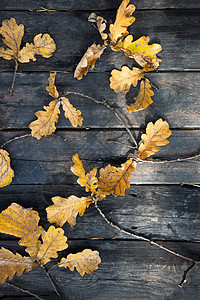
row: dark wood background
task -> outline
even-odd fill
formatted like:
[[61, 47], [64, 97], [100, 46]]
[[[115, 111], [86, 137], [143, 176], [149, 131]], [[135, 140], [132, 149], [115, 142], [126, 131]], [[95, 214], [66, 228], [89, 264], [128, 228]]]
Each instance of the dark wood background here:
[[[28, 124], [35, 119], [34, 114], [51, 100], [45, 89], [48, 82], [49, 71], [57, 71], [56, 84], [61, 95], [68, 91], [79, 91], [100, 100], [105, 98], [115, 107], [120, 107], [119, 112], [125, 114], [129, 125], [138, 141], [148, 122], [161, 118], [168, 121], [173, 134], [169, 139], [170, 143], [154, 156], [160, 159], [171, 159], [198, 154], [200, 149], [199, 86], [200, 75], [199, 54], [200, 19], [199, 15], [200, 3], [196, 0], [187, 1], [165, 0], [143, 0], [133, 1], [137, 8], [134, 14], [136, 21], [129, 30], [137, 39], [142, 35], [149, 35], [152, 42], [159, 42], [164, 50], [159, 54], [163, 61], [158, 70], [147, 77], [159, 88], [159, 92], [155, 92], [154, 103], [142, 112], [128, 113], [126, 109], [128, 98], [121, 94], [115, 94], [109, 87], [110, 71], [114, 68], [119, 68], [124, 64], [132, 67], [133, 61], [122, 54], [106, 51], [93, 70], [81, 81], [73, 80], [73, 71], [87, 48], [94, 42], [100, 42], [100, 38], [94, 28], [86, 20], [91, 11], [95, 11], [110, 21], [114, 20], [116, 10], [121, 1], [103, 0], [65, 0], [0, 0], [0, 21], [14, 17], [18, 23], [25, 24], [25, 34], [23, 42], [30, 42], [37, 33], [48, 33], [55, 39], [57, 50], [51, 59], [38, 57], [36, 62], [20, 64], [13, 96], [8, 93], [12, 79], [14, 66], [12, 62], [0, 59], [0, 140], [1, 144], [14, 137], [29, 133]], [[69, 241], [69, 248], [63, 253], [76, 252], [88, 248], [99, 250], [102, 261], [99, 269], [92, 274], [81, 277], [78, 273], [63, 269], [52, 270], [52, 276], [61, 295], [60, 299], [78, 300], [127, 299], [140, 299], [195, 300], [200, 298], [200, 270], [198, 266], [190, 274], [186, 283], [181, 290], [178, 286], [184, 271], [189, 265], [187, 261], [171, 255], [144, 242], [134, 240], [110, 228], [98, 214], [92, 205], [83, 217], [77, 217], [77, 225], [73, 228], [65, 224], [64, 229]], [[3, 148], [10, 152], [15, 177], [11, 185], [1, 189], [0, 198], [0, 209], [3, 210], [13, 202], [38, 210], [41, 217], [41, 225], [48, 229], [45, 208], [50, 205], [52, 196], [86, 195], [84, 190], [76, 184], [76, 177], [70, 172], [72, 154], [78, 152], [85, 165], [89, 168], [95, 165], [102, 167], [109, 163], [117, 166], [124, 162], [132, 150], [108, 140], [115, 140], [129, 145], [130, 140], [123, 126], [107, 108], [84, 98], [71, 96], [70, 100], [82, 113], [84, 119], [83, 126], [77, 129], [72, 128], [61, 113], [56, 134], [65, 137], [66, 142], [54, 135], [38, 141], [30, 137], [13, 142]], [[125, 228], [158, 240], [164, 245], [192, 258], [198, 258], [200, 254], [200, 189], [189, 184], [199, 184], [199, 158], [187, 161], [163, 164], [139, 164], [131, 179], [131, 188], [126, 191], [126, 196], [117, 198], [110, 196], [99, 205], [109, 219]], [[44, 272], [38, 267], [31, 272], [14, 278], [12, 282], [37, 294], [45, 299], [58, 299]], [[34, 298], [5, 284], [0, 287], [0, 299], [32, 299]], [[1, 246], [25, 254], [14, 237], [1, 235]], [[56, 10], [52, 12], [40, 12], [41, 7]], [[131, 94], [136, 94], [137, 88]]]

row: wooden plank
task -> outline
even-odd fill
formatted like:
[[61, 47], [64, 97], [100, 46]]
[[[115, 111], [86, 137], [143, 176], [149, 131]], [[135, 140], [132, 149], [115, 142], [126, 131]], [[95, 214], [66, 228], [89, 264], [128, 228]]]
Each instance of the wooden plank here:
[[[179, 299], [186, 300], [190, 299], [194, 300], [198, 298], [200, 291], [199, 285], [200, 275], [198, 267], [189, 274], [187, 282], [182, 290], [177, 285], [181, 281], [184, 270], [190, 265], [187, 261], [171, 255], [159, 249], [152, 247], [146, 243], [135, 241], [72, 241], [65, 253], [82, 251], [85, 247], [100, 251], [102, 262], [98, 269], [92, 274], [81, 277], [76, 271], [72, 272], [63, 268], [52, 270], [51, 274], [61, 295], [61, 299], [66, 299], [70, 296], [70, 300], [83, 299], [94, 299], [94, 295], [96, 300], [121, 299], [150, 299], [155, 300], [166, 299]], [[44, 272], [41, 268], [37, 267], [36, 269], [12, 280], [15, 283], [35, 293], [48, 300], [57, 298]], [[176, 251], [194, 258], [199, 256], [200, 247], [199, 243], [161, 242], [166, 246]], [[0, 288], [0, 295], [2, 298], [12, 296], [13, 294], [21, 299], [22, 293], [4, 284]], [[19, 246], [14, 246], [14, 242], [3, 241], [1, 245], [14, 251], [19, 250]]]
[[[126, 96], [122, 93], [116, 94], [109, 86], [109, 75], [105, 73], [91, 73], [79, 82], [73, 78], [72, 74], [57, 73], [56, 84], [61, 95], [63, 95], [68, 91], [73, 91], [88, 95], [100, 101], [104, 99], [108, 100], [113, 107], [120, 107], [119, 113], [125, 116], [128, 125], [137, 129], [143, 127], [147, 122], [156, 120], [161, 117], [169, 122], [171, 128], [200, 128], [199, 88], [200, 73], [192, 72], [187, 72], [169, 73], [161, 73], [149, 74], [149, 78], [159, 89], [159, 93], [154, 90], [155, 96], [153, 97], [154, 103], [144, 110], [132, 113], [127, 111], [128, 103], [137, 94], [138, 89], [131, 89], [131, 92]], [[34, 120], [36, 111], [40, 110], [52, 100], [45, 89], [48, 84], [49, 73], [21, 73], [17, 75], [13, 96], [11, 98], [8, 93], [12, 80], [12, 73], [0, 73], [0, 112], [1, 116], [0, 125], [1, 128], [20, 128], [27, 127], [30, 122]], [[119, 128], [124, 126], [113, 114], [109, 109], [88, 99], [83, 97], [70, 95], [69, 98], [75, 107], [81, 110], [84, 119], [82, 128]], [[58, 128], [72, 128], [69, 122], [64, 118], [63, 113], [61, 113], [58, 124]]]
[[[34, 36], [40, 32], [44, 33], [47, 32], [54, 38], [57, 45], [57, 50], [51, 59], [40, 58], [35, 62], [20, 64], [19, 71], [40, 71], [59, 70], [70, 71], [74, 70], [79, 61], [88, 47], [94, 42], [101, 42], [99, 35], [87, 20], [88, 16], [88, 12], [55, 12], [42, 14], [38, 12], [15, 12], [9, 11], [0, 13], [0, 20], [7, 19], [15, 17], [18, 23], [24, 23], [26, 31], [23, 42], [32, 42]], [[163, 49], [160, 56], [163, 60], [159, 70], [199, 69], [199, 47], [200, 43], [199, 38], [199, 10], [154, 10], [152, 11], [136, 11], [135, 16], [137, 20], [130, 30], [136, 40], [143, 35], [149, 35], [152, 43], [155, 42], [162, 44]], [[119, 68], [124, 64], [132, 66], [133, 60], [128, 58], [122, 53], [114, 52], [108, 49], [96, 65], [94, 71], [109, 71], [115, 68]], [[12, 62], [1, 59], [0, 64], [1, 71], [12, 71], [14, 66]], [[114, 19], [116, 13], [112, 12], [105, 12], [101, 15], [110, 21]]]
[[[133, 154], [133, 150], [119, 144], [107, 142], [113, 140], [127, 144], [129, 144], [129, 137], [125, 131], [105, 130], [73, 130], [63, 132], [57, 131], [57, 134], [65, 138], [66, 140], [53, 136], [44, 138], [39, 141], [34, 138], [30, 137], [11, 143], [5, 147], [10, 153], [12, 160], [12, 164], [16, 174], [13, 183], [18, 184], [45, 184], [50, 183], [54, 184], [71, 183], [75, 183], [76, 179], [72, 174], [70, 170], [71, 160], [74, 153], [78, 152], [87, 167], [90, 168], [94, 166], [102, 167], [109, 163], [118, 166], [125, 161], [129, 154]], [[139, 184], [164, 184], [199, 183], [199, 159], [165, 164], [159, 163], [153, 164], [147, 162], [138, 164], [133, 176], [130, 183]], [[174, 159], [193, 155], [198, 153], [200, 140], [199, 138], [200, 130], [174, 130], [169, 140], [171, 142], [153, 157], [157, 158]], [[3, 143], [16, 136], [20, 136], [26, 132], [10, 132], [1, 132], [0, 136]], [[137, 135], [140, 133], [135, 131]]]
[[[64, 10], [72, 9], [73, 10], [116, 10], [119, 6], [122, 1], [120, 0], [104, 0], [99, 1], [95, 0], [91, 1], [87, 0], [76, 0], [78, 1], [68, 0], [67, 2], [64, 0], [53, 0], [55, 1], [47, 0], [38, 1], [28, 0], [1, 0], [1, 4], [0, 9], [3, 10], [28, 10], [32, 9], [34, 10], [41, 9], [42, 6], [47, 9]], [[180, 9], [185, 8], [189, 9], [194, 8], [200, 8], [200, 4], [195, 0], [186, 1], [186, 0], [181, 1], [171, 0], [166, 1], [164, 0], [155, 1], [155, 0], [135, 0], [130, 2], [135, 4], [137, 9], [167, 9], [171, 8]]]
[[[200, 198], [200, 188], [191, 186], [166, 186], [142, 185], [138, 186], [134, 185], [126, 190], [126, 195], [123, 197], [108, 196], [106, 200], [102, 201], [99, 205], [107, 217], [114, 223], [125, 229], [144, 235], [151, 238], [180, 241], [187, 240], [199, 240], [199, 230], [200, 222], [199, 218]], [[31, 207], [39, 212], [41, 219], [40, 224], [46, 226], [47, 221], [45, 208], [52, 204], [51, 198], [55, 196], [67, 197], [74, 195], [81, 197], [88, 195], [81, 186], [67, 184], [63, 185], [46, 185], [41, 186], [35, 185], [11, 185], [1, 189], [0, 197], [1, 211], [7, 208], [13, 201], [27, 208]], [[77, 217], [77, 226], [71, 227], [67, 224], [63, 226], [69, 240], [98, 238], [103, 239], [119, 238], [128, 239], [128, 235], [122, 234], [118, 231], [110, 227], [97, 212], [92, 204], [86, 211], [83, 217]], [[6, 239], [6, 235], [1, 234], [1, 238]]]

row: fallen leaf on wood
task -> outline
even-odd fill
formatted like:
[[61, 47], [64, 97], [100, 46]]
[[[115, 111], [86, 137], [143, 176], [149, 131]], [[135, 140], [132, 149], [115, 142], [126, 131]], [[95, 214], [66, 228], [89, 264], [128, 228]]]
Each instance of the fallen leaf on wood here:
[[125, 194], [125, 189], [130, 187], [130, 184], [129, 179], [131, 175], [130, 172], [134, 172], [134, 171], [136, 167], [136, 162], [131, 159], [127, 161], [119, 167], [115, 167], [110, 165], [110, 164], [105, 167], [100, 169], [100, 175], [98, 179], [99, 183], [98, 185], [101, 191], [102, 191], [108, 194], [112, 194], [116, 196], [124, 196]]
[[102, 39], [105, 40], [109, 37], [108, 36], [104, 31], [106, 29], [106, 25], [107, 21], [102, 17], [101, 16], [97, 16], [95, 13], [91, 13], [89, 17], [88, 16], [88, 21], [91, 22], [96, 23], [97, 25], [97, 27]]
[[140, 159], [144, 159], [152, 155], [156, 152], [160, 151], [160, 147], [158, 146], [163, 146], [168, 144], [169, 142], [167, 139], [171, 134], [172, 133], [167, 122], [162, 120], [163, 119], [159, 119], [153, 124], [152, 122], [148, 123], [147, 127], [146, 128], [146, 134], [142, 134], [141, 139], [142, 141], [139, 147], [138, 151], [138, 155]]
[[74, 254], [70, 254], [66, 257], [68, 258], [62, 258], [60, 262], [58, 265], [59, 267], [63, 267], [67, 268], [68, 267], [72, 272], [76, 268], [79, 274], [82, 276], [86, 273], [90, 275], [93, 271], [98, 269], [98, 266], [101, 262], [101, 260], [99, 256], [99, 252], [97, 251], [93, 251], [90, 249], [86, 249], [81, 252]]
[[12, 178], [14, 177], [14, 172], [10, 166], [10, 159], [9, 154], [6, 150], [0, 149], [0, 187], [4, 187], [8, 185], [12, 182]]
[[116, 93], [120, 92], [124, 92], [125, 93], [129, 92], [131, 86], [132, 84], [135, 88], [137, 85], [139, 80], [146, 74], [144, 69], [141, 69], [133, 67], [132, 70], [127, 67], [128, 66], [123, 66], [121, 70], [121, 71], [116, 70], [112, 70], [110, 80], [110, 88], [112, 88]]
[[138, 95], [134, 98], [135, 102], [130, 104], [130, 108], [127, 108], [128, 111], [138, 111], [147, 108], [151, 103], [152, 105], [153, 101], [151, 98], [154, 94], [155, 93], [151, 90], [151, 86], [148, 79], [145, 78], [145, 79], [141, 81], [140, 85], [140, 89]]
[[50, 96], [51, 96], [56, 99], [59, 97], [59, 94], [56, 87], [54, 83], [55, 83], [55, 80], [56, 72], [52, 73], [50, 73], [50, 75], [48, 79], [49, 83], [49, 84], [46, 88], [46, 89]]
[[55, 223], [57, 226], [61, 227], [67, 222], [68, 222], [70, 226], [74, 226], [76, 223], [76, 219], [77, 215], [83, 216], [83, 215], [85, 211], [89, 206], [92, 202], [92, 201], [91, 197], [83, 197], [79, 198], [73, 195], [71, 195], [71, 196], [67, 198], [63, 198], [58, 196], [52, 198], [52, 200], [54, 204], [46, 208], [48, 221], [51, 223]]
[[88, 72], [89, 67], [94, 68], [97, 58], [100, 58], [105, 49], [105, 46], [100, 45], [96, 45], [94, 42], [87, 50], [77, 66], [74, 73], [74, 77], [81, 81], [82, 78], [84, 74], [85, 76]]
[[80, 110], [76, 110], [73, 105], [69, 102], [69, 99], [65, 97], [61, 97], [60, 99], [62, 104], [62, 107], [65, 112], [65, 117], [68, 118], [73, 127], [81, 126], [82, 125], [83, 117], [81, 116], [81, 112]]

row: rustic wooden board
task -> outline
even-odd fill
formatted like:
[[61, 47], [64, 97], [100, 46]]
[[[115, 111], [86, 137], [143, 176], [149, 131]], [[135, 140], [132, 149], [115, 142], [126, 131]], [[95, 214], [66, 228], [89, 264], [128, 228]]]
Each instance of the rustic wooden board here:
[[[58, 73], [56, 79], [56, 85], [61, 95], [63, 95], [68, 91], [73, 91], [88, 95], [100, 101], [105, 98], [113, 107], [120, 107], [119, 113], [125, 116], [126, 121], [129, 126], [136, 128], [144, 127], [147, 122], [155, 120], [160, 117], [168, 121], [171, 128], [200, 128], [199, 88], [200, 72], [180, 72], [172, 73], [165, 72], [161, 73], [148, 74], [148, 78], [159, 88], [159, 93], [154, 90], [155, 94], [153, 98], [154, 103], [144, 110], [137, 112], [127, 112], [128, 103], [136, 96], [139, 87], [134, 89], [126, 96], [122, 93], [116, 94], [109, 86], [109, 74], [103, 73], [89, 73], [81, 82], [74, 79], [72, 74], [68, 74]], [[29, 123], [35, 119], [35, 112], [42, 109], [44, 105], [47, 105], [52, 99], [48, 94], [45, 88], [48, 84], [49, 73], [23, 73], [17, 74], [16, 82], [14, 92], [11, 98], [8, 93], [12, 80], [13, 73], [0, 73], [0, 112], [1, 116], [0, 125], [1, 128], [22, 128], [27, 127]], [[84, 119], [82, 128], [120, 128], [124, 126], [113, 114], [109, 109], [88, 99], [83, 97], [70, 95], [69, 98], [75, 107], [81, 110]], [[61, 113], [58, 124], [58, 128], [71, 128], [70, 123], [63, 117], [63, 113]]]
[[[99, 205], [107, 217], [113, 222], [118, 224], [123, 228], [146, 236], [152, 238], [181, 241], [186, 240], [194, 241], [199, 239], [199, 230], [200, 222], [199, 218], [200, 202], [200, 190], [198, 187], [188, 186], [140, 185], [138, 186], [134, 185], [126, 190], [126, 195], [123, 197], [108, 196], [106, 200], [102, 201]], [[46, 213], [45, 208], [52, 204], [51, 198], [55, 196], [67, 197], [71, 195], [75, 195], [79, 197], [88, 195], [81, 186], [65, 184], [67, 185], [24, 185], [20, 186], [16, 185], [11, 185], [2, 189], [0, 194], [1, 210], [6, 209], [13, 201], [27, 208], [31, 207], [39, 212], [41, 219], [41, 225], [46, 228], [48, 223], [46, 217]], [[92, 204], [86, 211], [83, 217], [78, 217], [76, 226], [70, 227], [67, 223], [63, 227], [69, 240], [97, 238], [102, 239], [121, 238], [126, 239], [130, 237], [110, 227], [97, 212]], [[0, 238], [6, 238], [6, 235], [1, 234]]]
[[[71, 160], [74, 153], [78, 152], [85, 165], [91, 168], [95, 165], [101, 167], [109, 163], [116, 165], [124, 162], [129, 154], [133, 155], [133, 150], [130, 150], [125, 146], [113, 143], [108, 143], [108, 141], [113, 140], [124, 143], [129, 143], [129, 137], [125, 131], [107, 130], [73, 130], [71, 131], [57, 131], [57, 134], [67, 139], [66, 140], [53, 136], [47, 137], [40, 140], [30, 137], [16, 141], [5, 147], [10, 153], [12, 161], [12, 165], [16, 173], [13, 183], [18, 184], [48, 184], [46, 183], [58, 184], [75, 182], [75, 179], [70, 170]], [[160, 184], [199, 183], [199, 158], [193, 160], [163, 164], [161, 163], [152, 164], [147, 162], [138, 164], [133, 176], [130, 183], [139, 184]], [[193, 155], [199, 152], [200, 140], [199, 138], [200, 130], [174, 130], [169, 140], [171, 142], [153, 157], [157, 158], [174, 159]], [[0, 136], [2, 141], [7, 141], [15, 136], [19, 136], [27, 132], [13, 131], [9, 132], [1, 132]], [[140, 133], [136, 131], [137, 135]]]
[[[198, 299], [200, 291], [199, 284], [200, 276], [199, 267], [191, 272], [183, 289], [178, 288], [178, 283], [181, 281], [184, 270], [189, 266], [188, 262], [164, 252], [143, 242], [133, 241], [73, 241], [69, 243], [69, 247], [65, 253], [81, 251], [85, 248], [90, 248], [99, 251], [102, 261], [99, 269], [92, 274], [81, 277], [76, 271], [74, 272], [64, 269], [54, 269], [51, 274], [61, 295], [60, 299], [67, 299], [74, 300], [81, 299], [85, 300], [102, 299], [151, 299], [153, 300], [168, 299], [172, 300], [177, 299], [189, 299], [193, 300]], [[46, 300], [57, 299], [53, 290], [43, 270], [38, 267], [32, 271], [12, 280], [16, 284], [38, 294]], [[194, 258], [199, 257], [200, 243], [162, 242], [162, 244], [176, 251]], [[20, 299], [26, 298], [27, 299], [32, 299], [26, 295], [5, 284], [0, 287], [0, 295], [2, 299], [9, 299], [14, 295]], [[21, 253], [19, 246], [14, 246], [15, 242], [3, 241], [2, 246]]]
[[[121, 4], [121, 0], [104, 0], [99, 1], [95, 0], [91, 1], [87, 0], [79, 0], [75, 1], [71, 0], [66, 1], [64, 0], [42, 0], [38, 1], [34, 0], [1, 0], [0, 10], [27, 10], [31, 9], [36, 10], [42, 7], [49, 9], [64, 10], [72, 9], [73, 10], [116, 10], [119, 6]], [[186, 9], [195, 8], [200, 8], [200, 3], [196, 0], [192, 0], [188, 1], [184, 0], [183, 1], [169, 0], [168, 1], [162, 0], [135, 0], [131, 1], [131, 5], [133, 2], [137, 9], [162, 9], [173, 8], [177, 9], [188, 8]]]
[[[54, 38], [57, 45], [57, 50], [51, 59], [40, 58], [35, 62], [21, 64], [19, 70], [22, 71], [40, 71], [61, 70], [70, 71], [74, 70], [79, 61], [88, 47], [94, 42], [101, 42], [99, 35], [87, 20], [88, 16], [88, 12], [55, 12], [42, 14], [38, 12], [24, 12], [16, 11], [0, 12], [0, 20], [7, 19], [15, 17], [18, 23], [24, 23], [26, 31], [23, 42], [32, 42], [34, 36], [40, 32], [44, 33], [47, 32]], [[161, 44], [163, 48], [160, 56], [163, 60], [159, 70], [199, 69], [199, 47], [200, 43], [199, 38], [199, 10], [154, 10], [152, 11], [136, 11], [135, 16], [137, 19], [130, 31], [136, 39], [144, 35], [149, 35], [152, 43], [157, 42]], [[124, 64], [132, 65], [134, 60], [128, 58], [122, 53], [114, 52], [108, 49], [97, 63], [94, 70], [99, 71], [109, 71], [115, 68], [119, 68]], [[0, 59], [0, 69], [5, 71], [12, 70], [13, 66], [12, 62]], [[115, 12], [105, 12], [101, 15], [109, 20], [114, 20]]]

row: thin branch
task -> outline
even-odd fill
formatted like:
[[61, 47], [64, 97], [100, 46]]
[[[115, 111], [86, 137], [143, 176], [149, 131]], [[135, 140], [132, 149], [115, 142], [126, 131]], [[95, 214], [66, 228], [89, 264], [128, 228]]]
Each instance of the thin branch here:
[[139, 163], [158, 163], [156, 164], [171, 163], [185, 161], [194, 159], [200, 156], [200, 154], [197, 154], [195, 155], [182, 158], [179, 158], [171, 160], [158, 160], [160, 161], [152, 160], [145, 160], [138, 158], [134, 158], [136, 162], [137, 161]]
[[27, 134], [17, 137], [11, 139], [6, 142], [0, 146], [0, 148], [2, 148], [8, 144], [14, 141], [25, 138], [31, 136], [31, 134]]
[[106, 107], [111, 110], [116, 117], [123, 123], [124, 127], [129, 135], [132, 141], [138, 149], [138, 145], [130, 130], [127, 126], [124, 120], [123, 119], [113, 107], [111, 107], [109, 103], [105, 100], [100, 101], [89, 96], [78, 92], [68, 91], [70, 92], [66, 92], [65, 95], [72, 94], [80, 96], [91, 100], [95, 102], [96, 103], [104, 105]]
[[50, 281], [50, 282], [56, 293], [60, 298], [60, 295], [54, 282], [50, 274], [46, 269], [45, 266], [41, 265], [41, 267], [44, 271], [46, 275]]
[[109, 143], [113, 143], [120, 144], [120, 145], [125, 146], [132, 149], [139, 149], [136, 147], [130, 146], [126, 144], [122, 143], [118, 141], [110, 140], [106, 141]]
[[15, 284], [10, 282], [6, 282], [6, 284], [7, 284], [18, 289], [19, 290], [25, 293], [27, 293], [32, 296], [40, 300], [44, 300], [44, 299], [33, 293], [26, 289], [22, 288]]
[[184, 272], [181, 282], [177, 285], [181, 288], [183, 287], [183, 286], [187, 281], [187, 277], [188, 275], [197, 264], [197, 262], [193, 262]]
[[15, 68], [13, 78], [12, 84], [10, 90], [10, 96], [12, 96], [13, 92], [14, 85], [15, 83], [16, 75], [18, 67], [18, 63], [16, 59], [15, 61]]
[[178, 253], [173, 251], [174, 250], [169, 249], [162, 245], [150, 239], [138, 234], [132, 233], [121, 228], [117, 225], [113, 224], [110, 220], [109, 221], [105, 215], [99, 207], [96, 201], [94, 201], [95, 205], [95, 207], [99, 213], [107, 223], [107, 224], [121, 232], [134, 238], [144, 241], [149, 242], [150, 244], [155, 246], [161, 249], [174, 255], [189, 261], [193, 263], [196, 263], [196, 261], [191, 258], [184, 256]]

